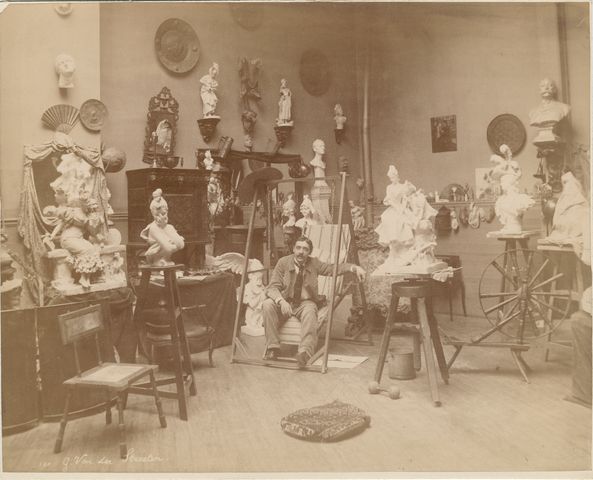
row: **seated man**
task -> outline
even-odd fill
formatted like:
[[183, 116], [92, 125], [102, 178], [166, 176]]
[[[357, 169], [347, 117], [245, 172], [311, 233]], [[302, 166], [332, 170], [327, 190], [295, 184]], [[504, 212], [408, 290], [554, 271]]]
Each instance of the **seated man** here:
[[[296, 358], [300, 368], [304, 367], [315, 351], [317, 340], [317, 314], [318, 306], [325, 300], [318, 295], [318, 275], [328, 276], [332, 275], [334, 265], [322, 262], [315, 257], [310, 257], [313, 247], [311, 240], [301, 235], [296, 241], [293, 250], [293, 254], [281, 258], [276, 265], [266, 292], [267, 297], [262, 306], [266, 340], [266, 353], [264, 358], [269, 360], [277, 358], [280, 349], [279, 332], [280, 324], [284, 322], [291, 316], [297, 317], [301, 323], [301, 340]], [[338, 266], [338, 273], [352, 272], [356, 274], [360, 281], [364, 280], [365, 272], [362, 268], [353, 264], [343, 263]]]

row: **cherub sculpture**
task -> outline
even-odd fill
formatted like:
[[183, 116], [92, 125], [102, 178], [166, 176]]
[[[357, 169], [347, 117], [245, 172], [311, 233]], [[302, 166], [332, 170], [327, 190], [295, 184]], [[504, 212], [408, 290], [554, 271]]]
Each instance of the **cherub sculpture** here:
[[[256, 259], [249, 259], [247, 267], [247, 276], [248, 280], [246, 283], [242, 303], [246, 306], [245, 313], [245, 325], [241, 329], [242, 333], [252, 336], [260, 336], [264, 335], [263, 319], [262, 305], [266, 297], [265, 289], [266, 287], [263, 282], [264, 268], [261, 262]], [[218, 256], [212, 259], [213, 266], [220, 270], [229, 270], [233, 273], [243, 275], [243, 271], [245, 263], [245, 257], [238, 253], [230, 252]]]
[[511, 150], [506, 144], [500, 145], [500, 151], [504, 156], [504, 158], [497, 155], [492, 155], [490, 161], [495, 164], [490, 174], [493, 179], [499, 181], [502, 193], [495, 203], [495, 210], [497, 217], [504, 227], [497, 233], [506, 234], [512, 234], [521, 233], [522, 229], [522, 217], [525, 211], [534, 204], [534, 200], [527, 194], [520, 193], [519, 188], [519, 180], [522, 174], [521, 169], [517, 161], [513, 160]]
[[153, 199], [150, 205], [150, 210], [153, 216], [154, 221], [145, 227], [140, 234], [141, 238], [148, 242], [149, 247], [144, 254], [148, 263], [153, 266], [164, 266], [174, 264], [171, 260], [172, 254], [184, 248], [184, 238], [178, 234], [174, 226], [168, 223], [168, 205], [162, 195], [162, 189], [156, 189], [152, 195]]

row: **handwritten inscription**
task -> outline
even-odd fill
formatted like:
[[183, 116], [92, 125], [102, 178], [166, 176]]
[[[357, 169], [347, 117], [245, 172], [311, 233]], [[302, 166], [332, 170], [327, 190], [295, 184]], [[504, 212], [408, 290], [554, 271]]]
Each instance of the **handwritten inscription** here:
[[[111, 465], [115, 462], [110, 458], [105, 456], [95, 457], [89, 455], [85, 453], [85, 454], [73, 456], [66, 456], [63, 458], [61, 463], [62, 471], [68, 471], [70, 468], [85, 465]], [[137, 453], [132, 447], [128, 452], [125, 458], [117, 460], [128, 463], [147, 463], [162, 462], [166, 460], [161, 457], [151, 453], [143, 454]], [[52, 466], [50, 462], [46, 461], [42, 461], [39, 465], [40, 468], [48, 469]]]

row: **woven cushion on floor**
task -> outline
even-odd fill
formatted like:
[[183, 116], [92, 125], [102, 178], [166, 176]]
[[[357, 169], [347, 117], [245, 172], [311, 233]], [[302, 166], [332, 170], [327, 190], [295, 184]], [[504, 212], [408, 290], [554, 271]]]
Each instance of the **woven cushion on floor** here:
[[363, 410], [335, 399], [335, 401], [325, 405], [299, 410], [281, 419], [281, 427], [284, 432], [292, 436], [306, 440], [327, 442], [339, 440], [358, 433], [370, 425], [370, 418]]

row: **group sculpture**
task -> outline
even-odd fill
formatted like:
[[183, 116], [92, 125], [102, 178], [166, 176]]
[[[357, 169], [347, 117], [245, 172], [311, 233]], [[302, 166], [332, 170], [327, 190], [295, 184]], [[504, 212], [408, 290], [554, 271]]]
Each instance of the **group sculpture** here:
[[443, 264], [435, 259], [434, 252], [436, 240], [432, 225], [432, 220], [437, 213], [427, 201], [424, 193], [408, 181], [401, 182], [396, 166], [390, 165], [387, 174], [391, 183], [387, 186], [386, 193], [383, 203], [387, 208], [382, 214], [380, 224], [375, 230], [378, 235], [378, 242], [389, 247], [389, 253], [385, 262], [376, 269], [373, 275], [385, 275], [416, 272], [421, 273], [431, 273], [443, 268]]

